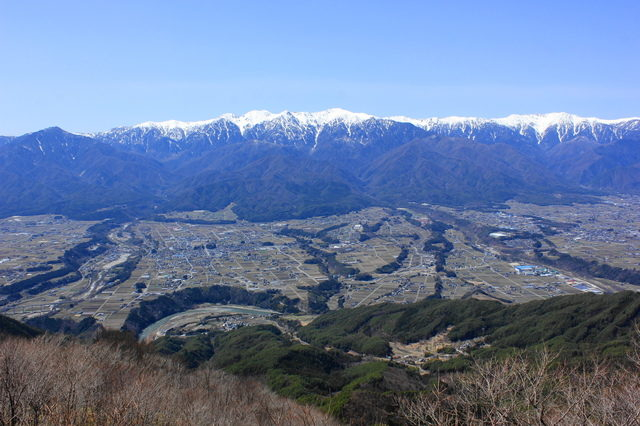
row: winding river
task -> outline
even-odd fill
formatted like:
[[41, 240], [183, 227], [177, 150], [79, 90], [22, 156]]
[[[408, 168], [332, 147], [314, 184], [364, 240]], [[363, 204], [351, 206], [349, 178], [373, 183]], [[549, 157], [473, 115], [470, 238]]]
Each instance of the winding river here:
[[[223, 313], [240, 314], [263, 316], [268, 316], [274, 314], [279, 314], [279, 312], [252, 306], [230, 305], [212, 305], [208, 306], [204, 306], [180, 312], [174, 314], [163, 318], [146, 327], [139, 336], [141, 342], [150, 338], [155, 338], [158, 333], [165, 331], [164, 328], [172, 328], [179, 324], [182, 318], [185, 323], [193, 321], [199, 316], [203, 317], [212, 313], [219, 314]], [[166, 326], [170, 324], [170, 327]]]

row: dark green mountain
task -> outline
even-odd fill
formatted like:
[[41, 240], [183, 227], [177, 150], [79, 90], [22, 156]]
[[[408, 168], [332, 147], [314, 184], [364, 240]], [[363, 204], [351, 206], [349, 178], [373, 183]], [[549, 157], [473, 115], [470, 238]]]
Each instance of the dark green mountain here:
[[638, 193], [640, 189], [640, 141], [632, 139], [623, 139], [607, 145], [600, 145], [587, 139], [579, 139], [554, 147], [548, 154], [550, 167], [566, 180], [585, 186], [620, 192], [627, 192]]
[[0, 315], [0, 340], [4, 337], [10, 336], [17, 337], [26, 337], [28, 338], [38, 336], [43, 332], [33, 327], [3, 315]]
[[343, 213], [368, 206], [374, 202], [373, 198], [364, 194], [358, 181], [348, 173], [327, 162], [318, 161], [292, 153], [281, 152], [268, 154], [252, 161], [230, 156], [222, 163], [236, 165], [237, 169], [229, 170], [224, 166], [200, 174], [184, 181], [174, 189], [169, 201], [170, 208], [182, 210], [203, 209], [215, 210], [223, 208], [232, 202], [236, 203], [235, 212], [243, 218], [256, 221], [263, 221]]
[[150, 207], [159, 199], [161, 191], [173, 182], [173, 176], [167, 172], [162, 164], [142, 156], [123, 152], [87, 137], [70, 134], [58, 128], [52, 128], [19, 137], [0, 147], [0, 215], [52, 213], [61, 213], [74, 216], [83, 215], [97, 210], [121, 205]]
[[[408, 123], [368, 119], [355, 127], [346, 122], [327, 125], [315, 134], [294, 117], [258, 131], [242, 135], [229, 133], [227, 139], [214, 139], [225, 130], [225, 122], [212, 123], [208, 132], [193, 134], [179, 144], [158, 129], [115, 132], [113, 138], [144, 138], [144, 144], [131, 144], [119, 139], [105, 139], [109, 144], [54, 128], [13, 138], [4, 138], [0, 146], [0, 216], [57, 213], [86, 218], [122, 216], [145, 217], [172, 210], [219, 209], [235, 202], [235, 211], [243, 219], [262, 221], [341, 213], [372, 205], [398, 205], [415, 202], [462, 206], [492, 205], [514, 198], [528, 202], [551, 203], [584, 200], [587, 193], [640, 191], [640, 149], [632, 131], [627, 138], [615, 138], [608, 132], [605, 143], [583, 135], [553, 144], [516, 143], [506, 137], [511, 133], [497, 133], [490, 143], [477, 143], [475, 134], [467, 135], [474, 139], [443, 136], [425, 137], [428, 133]], [[248, 140], [249, 135], [266, 137], [268, 141]]]
[[536, 160], [526, 156], [512, 147], [504, 144], [485, 145], [462, 139], [442, 138], [432, 138], [410, 142], [390, 151], [376, 159], [363, 173], [363, 178], [367, 183], [368, 192], [382, 199], [397, 203], [409, 201], [449, 205], [479, 204], [504, 201], [519, 196], [526, 198], [528, 194], [550, 196], [553, 192], [570, 190], [570, 186], [563, 182], [553, 173]]
[[393, 341], [408, 343], [429, 338], [452, 327], [448, 335], [453, 341], [481, 337], [495, 349], [527, 348], [543, 344], [576, 356], [586, 356], [593, 352], [600, 354], [618, 354], [629, 348], [636, 333], [635, 326], [640, 318], [640, 293], [627, 291], [608, 295], [585, 294], [557, 297], [515, 305], [503, 305], [497, 302], [470, 299], [462, 300], [427, 299], [411, 305], [382, 304], [359, 308], [338, 310], [320, 316], [298, 332], [303, 339], [318, 345], [329, 345], [345, 350], [353, 349], [357, 351], [377, 355], [386, 355], [389, 351], [388, 342]]

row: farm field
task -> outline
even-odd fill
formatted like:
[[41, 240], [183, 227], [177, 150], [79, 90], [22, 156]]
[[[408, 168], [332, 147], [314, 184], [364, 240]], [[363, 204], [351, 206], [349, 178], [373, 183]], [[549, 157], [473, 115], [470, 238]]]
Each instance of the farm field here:
[[68, 220], [62, 216], [46, 215], [39, 216], [19, 217], [16, 216], [0, 219], [0, 287], [29, 277], [46, 270], [55, 270], [61, 267], [62, 263], [58, 261], [58, 257], [67, 250], [79, 243], [88, 240], [85, 236], [86, 229], [96, 222], [83, 222]]
[[[291, 299], [298, 299], [301, 311], [310, 313], [310, 294], [323, 282], [335, 279], [340, 285], [326, 297], [326, 307], [331, 309], [355, 307], [384, 302], [411, 303], [426, 297], [463, 298], [471, 297], [515, 303], [583, 292], [604, 293], [638, 288], [629, 283], [582, 275], [532, 262], [536, 240], [543, 249], [552, 248], [583, 258], [631, 269], [639, 268], [638, 199], [633, 197], [613, 199], [609, 197], [600, 204], [581, 206], [537, 206], [512, 203], [507, 208], [491, 211], [463, 210], [417, 205], [404, 209], [370, 208], [342, 215], [266, 223], [240, 221], [232, 215], [231, 207], [221, 212], [185, 212], [168, 216], [169, 220], [145, 220], [116, 224], [106, 233], [104, 249], [88, 254], [79, 267], [76, 281], [35, 292], [31, 289], [2, 295], [2, 312], [19, 319], [46, 314], [77, 319], [92, 317], [111, 329], [121, 327], [130, 311], [142, 301], [190, 287], [235, 286], [251, 291], [277, 290]], [[0, 278], [4, 287], [62, 266], [61, 256], [72, 247], [90, 240], [87, 229], [99, 222], [72, 221], [60, 216], [15, 217], [0, 220]], [[219, 224], [201, 223], [214, 220], [227, 221]]]

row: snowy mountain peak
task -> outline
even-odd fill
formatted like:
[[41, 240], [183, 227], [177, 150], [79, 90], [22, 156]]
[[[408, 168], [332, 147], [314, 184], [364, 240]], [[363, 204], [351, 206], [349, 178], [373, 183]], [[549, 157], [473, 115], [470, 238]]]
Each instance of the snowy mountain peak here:
[[348, 124], [353, 124], [378, 117], [364, 113], [355, 113], [339, 108], [332, 108], [324, 111], [313, 113], [309, 113], [301, 112], [292, 114], [302, 123], [320, 125], [326, 125], [333, 122], [342, 122]]
[[559, 113], [538, 114], [524, 115], [517, 115], [513, 114], [503, 118], [493, 119], [495, 123], [514, 129], [522, 130], [526, 128], [532, 128], [535, 132], [539, 140], [552, 126], [575, 127], [586, 119], [570, 114], [561, 112]]
[[292, 122], [295, 119], [300, 125], [307, 126], [323, 126], [333, 122], [342, 122], [346, 124], [352, 124], [370, 119], [375, 117], [371, 115], [362, 113], [355, 113], [339, 108], [333, 108], [317, 112], [297, 112], [283, 111], [279, 113], [273, 113], [263, 110], [259, 110], [251, 111], [243, 115], [239, 116], [231, 114], [225, 114], [219, 117], [219, 119], [225, 119], [230, 121], [237, 125], [243, 133], [248, 129], [257, 125], [272, 121]]
[[353, 125], [376, 117], [372, 115], [363, 113], [356, 113], [339, 108], [333, 108], [322, 111], [316, 112], [297, 112], [283, 111], [277, 114], [266, 110], [253, 110], [241, 115], [227, 113], [215, 118], [201, 121], [187, 122], [172, 120], [157, 122], [148, 121], [128, 127], [118, 128], [118, 130], [137, 129], [147, 130], [152, 129], [157, 129], [163, 134], [170, 134], [180, 129], [186, 135], [217, 122], [227, 121], [235, 124], [243, 135], [248, 130], [258, 125], [270, 122], [282, 123], [291, 125], [311, 127], [319, 127], [338, 122], [348, 125]]
[[596, 131], [595, 126], [611, 126], [623, 123], [636, 121], [640, 120], [639, 118], [627, 118], [612, 120], [608, 120], [591, 117], [581, 117], [576, 115], [563, 112], [556, 113], [523, 115], [509, 115], [507, 117], [491, 120], [496, 123], [508, 127], [520, 130], [522, 133], [526, 128], [530, 128], [534, 130], [539, 141], [550, 129], [554, 128], [562, 141], [564, 135], [578, 134], [581, 130], [589, 130], [594, 134]]
[[246, 113], [246, 114], [239, 116], [227, 113], [220, 116], [217, 120], [226, 120], [235, 124], [243, 134], [248, 128], [250, 128], [267, 121], [271, 121], [287, 113], [286, 112], [274, 113], [264, 110], [254, 110]]
[[[204, 126], [218, 120], [216, 119], [211, 119], [209, 120], [198, 121], [190, 122], [186, 122], [175, 120], [170, 120], [159, 122], [153, 122], [151, 121], [140, 123], [130, 127], [130, 128], [134, 128], [147, 129], [152, 128], [161, 129], [166, 131], [174, 129], [179, 129], [187, 131]], [[128, 127], [124, 127], [125, 130]]]
[[515, 129], [521, 129], [528, 126], [533, 129], [539, 134], [544, 134], [551, 126], [573, 126], [603, 124], [611, 125], [640, 120], [640, 118], [626, 118], [611, 120], [601, 119], [593, 117], [582, 117], [564, 112], [541, 114], [518, 115], [514, 114], [500, 118], [487, 118], [452, 116], [439, 118], [435, 117], [420, 119], [402, 116], [379, 117], [364, 113], [356, 113], [340, 108], [332, 108], [323, 111], [315, 112], [297, 112], [283, 111], [279, 113], [274, 113], [264, 110], [254, 110], [241, 115], [237, 115], [228, 113], [212, 119], [200, 121], [188, 122], [173, 120], [158, 122], [145, 122], [130, 127], [144, 129], [154, 128], [166, 132], [177, 129], [189, 132], [223, 120], [234, 123], [243, 133], [247, 130], [257, 125], [272, 121], [287, 122], [296, 121], [301, 126], [324, 126], [331, 123], [339, 122], [349, 125], [360, 123], [372, 119], [381, 119], [412, 124], [427, 130], [438, 126], [461, 127], [479, 126], [492, 123]]
[[[398, 138], [406, 141], [431, 135], [464, 138], [483, 143], [539, 144], [550, 146], [579, 137], [584, 137], [600, 143], [609, 143], [627, 136], [640, 137], [640, 118], [629, 118], [606, 120], [591, 117], [587, 118], [562, 112], [543, 114], [511, 115], [500, 118], [463, 117], [457, 116], [418, 119], [404, 116], [380, 117], [364, 113], [357, 113], [338, 108], [315, 112], [297, 112], [285, 111], [274, 113], [264, 110], [250, 111], [242, 115], [226, 114], [208, 120], [189, 122], [173, 120], [158, 122], [146, 122], [129, 127], [122, 127], [92, 135], [103, 141], [129, 145], [143, 145], [148, 149], [155, 149], [161, 139], [168, 144], [170, 151], [177, 152], [197, 142], [206, 146], [239, 142], [245, 140], [261, 140], [284, 145], [309, 146], [313, 150], [322, 149], [323, 144], [330, 146], [336, 142], [366, 145], [385, 138], [391, 140]], [[410, 124], [414, 128], [398, 127], [399, 123]]]
[[465, 117], [453, 116], [441, 118], [433, 118], [417, 119], [401, 116], [389, 117], [390, 120], [409, 123], [429, 131], [438, 131], [438, 133], [444, 133], [443, 129], [456, 130], [465, 133], [471, 133], [489, 125], [498, 125], [524, 135], [531, 131], [535, 134], [537, 142], [541, 141], [553, 127], [557, 133], [560, 140], [564, 140], [579, 133], [583, 130], [588, 130], [595, 135], [597, 126], [614, 126], [629, 123], [640, 129], [640, 118], [636, 117], [609, 120], [592, 117], [583, 117], [563, 112], [556, 113], [519, 115], [515, 114], [500, 118], [493, 118]]

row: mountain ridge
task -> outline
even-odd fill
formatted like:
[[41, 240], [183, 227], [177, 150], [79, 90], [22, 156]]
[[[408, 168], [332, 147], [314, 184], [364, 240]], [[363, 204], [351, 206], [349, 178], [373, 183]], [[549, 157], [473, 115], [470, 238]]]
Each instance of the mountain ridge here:
[[411, 201], [456, 206], [494, 206], [513, 198], [523, 201], [547, 203], [589, 201], [589, 194], [608, 192], [640, 193], [640, 119], [596, 120], [565, 114], [508, 117], [496, 120], [456, 118], [415, 124], [336, 109], [315, 113], [271, 113], [259, 110], [240, 116], [225, 115], [216, 119], [190, 123], [173, 121], [118, 128], [94, 136], [74, 134], [55, 127], [4, 140], [0, 145], [0, 215], [58, 213], [82, 217], [104, 216], [119, 210], [136, 217], [180, 209], [219, 209], [233, 203], [240, 218], [262, 221], [342, 213], [372, 205], [402, 205]]
[[333, 108], [316, 112], [299, 112], [283, 111], [278, 114], [263, 110], [254, 110], [242, 115], [224, 114], [208, 120], [188, 122], [173, 120], [155, 122], [150, 121], [130, 126], [117, 127], [110, 130], [89, 134], [88, 136], [124, 143], [132, 139], [131, 134], [144, 134], [155, 131], [161, 135], [175, 141], [181, 141], [193, 135], [205, 134], [210, 138], [226, 139], [245, 138], [264, 139], [259, 136], [281, 126], [289, 138], [300, 137], [300, 134], [305, 134], [304, 138], [316, 141], [325, 127], [329, 126], [344, 125], [349, 133], [355, 128], [362, 127], [366, 122], [376, 123], [378, 127], [388, 127], [393, 123], [406, 123], [423, 130], [429, 134], [435, 134], [443, 136], [460, 136], [487, 141], [487, 137], [482, 135], [482, 129], [489, 127], [515, 132], [527, 139], [534, 139], [538, 144], [543, 143], [549, 132], [555, 131], [558, 139], [562, 142], [581, 135], [601, 138], [604, 133], [609, 141], [629, 132], [640, 134], [640, 117], [633, 117], [614, 119], [602, 119], [594, 117], [584, 117], [567, 113], [525, 114], [521, 115], [515, 114], [500, 118], [489, 118], [452, 116], [440, 118], [435, 117], [420, 119], [402, 116], [381, 117], [369, 114], [352, 112], [339, 108]]
[[385, 120], [415, 124], [419, 127], [427, 127], [432, 123], [455, 125], [461, 123], [494, 123], [512, 127], [530, 125], [542, 132], [552, 125], [563, 123], [576, 125], [583, 122], [614, 125], [632, 121], [640, 121], [640, 117], [627, 117], [612, 119], [604, 119], [596, 117], [584, 117], [565, 112], [559, 112], [528, 114], [511, 114], [507, 116], [490, 118], [471, 116], [454, 116], [415, 118], [406, 116], [378, 116], [366, 113], [358, 113], [339, 108], [329, 108], [329, 109], [316, 112], [296, 112], [285, 110], [279, 113], [273, 113], [267, 110], [253, 110], [241, 115], [225, 113], [211, 119], [196, 121], [167, 120], [163, 121], [149, 121], [127, 126], [119, 126], [109, 130], [85, 134], [91, 136], [109, 132], [116, 129], [145, 128], [163, 128], [167, 129], [178, 128], [186, 130], [202, 127], [217, 121], [226, 120], [232, 122], [242, 129], [248, 128], [267, 121], [272, 121], [282, 117], [290, 116], [294, 117], [303, 124], [325, 125], [333, 121], [358, 122], [370, 119]]

